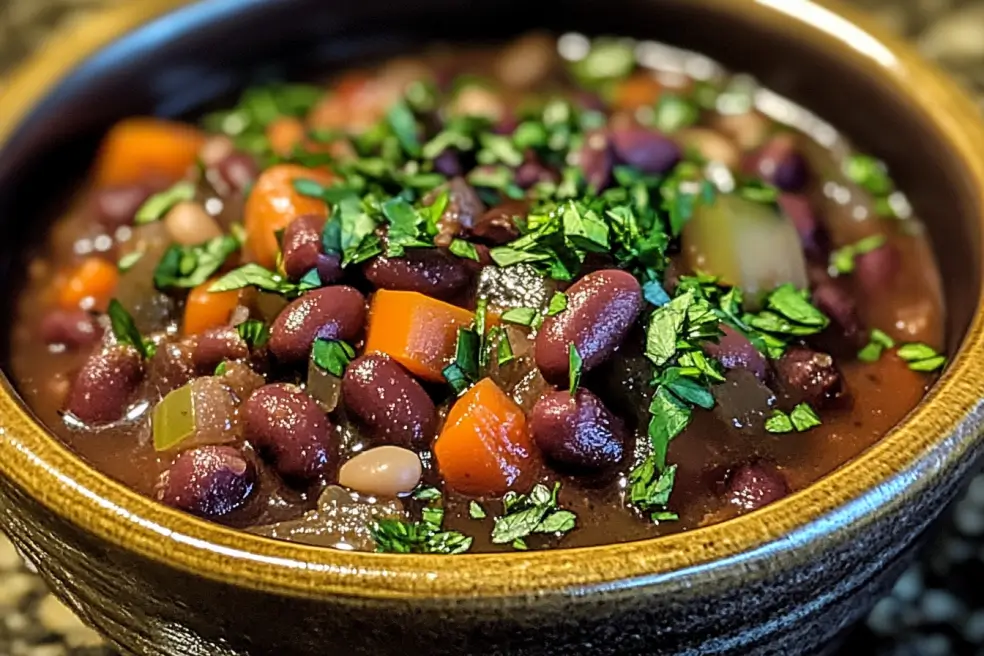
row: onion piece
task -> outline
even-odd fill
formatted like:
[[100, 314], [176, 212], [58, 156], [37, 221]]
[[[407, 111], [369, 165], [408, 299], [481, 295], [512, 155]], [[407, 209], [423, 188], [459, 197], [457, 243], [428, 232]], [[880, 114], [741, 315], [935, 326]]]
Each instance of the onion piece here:
[[152, 421], [154, 446], [156, 451], [170, 451], [198, 446], [230, 443], [238, 440], [239, 426], [236, 400], [231, 390], [215, 377], [208, 376], [195, 379], [187, 384], [172, 391], [154, 407]]
[[337, 406], [341, 395], [341, 387], [342, 379], [323, 369], [316, 364], [312, 355], [309, 362], [306, 384], [306, 391], [326, 413], [333, 412]]

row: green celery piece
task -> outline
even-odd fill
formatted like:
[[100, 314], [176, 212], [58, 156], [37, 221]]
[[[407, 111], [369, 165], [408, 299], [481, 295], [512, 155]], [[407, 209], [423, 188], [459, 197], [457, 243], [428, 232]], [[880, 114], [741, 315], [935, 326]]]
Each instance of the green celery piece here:
[[195, 427], [194, 396], [191, 384], [187, 384], [169, 393], [154, 409], [152, 419], [154, 447], [156, 451], [168, 451], [195, 434]]

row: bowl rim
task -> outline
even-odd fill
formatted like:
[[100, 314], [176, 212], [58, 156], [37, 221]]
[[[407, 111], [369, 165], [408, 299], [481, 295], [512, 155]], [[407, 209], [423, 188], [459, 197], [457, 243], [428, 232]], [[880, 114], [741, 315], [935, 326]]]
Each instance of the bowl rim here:
[[[866, 522], [878, 508], [885, 509], [958, 464], [978, 440], [978, 390], [984, 390], [984, 368], [976, 364], [984, 355], [983, 290], [963, 343], [939, 381], [908, 418], [861, 455], [805, 489], [763, 509], [724, 523], [655, 539], [593, 547], [499, 554], [468, 554], [456, 557], [348, 552], [277, 541], [226, 528], [165, 507], [109, 479], [80, 460], [32, 417], [4, 374], [0, 381], [0, 474], [57, 515], [112, 544], [152, 560], [211, 579], [284, 595], [317, 598], [335, 595], [380, 600], [419, 598], [529, 597], [548, 590], [577, 595], [592, 590], [630, 589], [678, 579], [679, 575], [769, 558], [776, 543], [786, 548], [833, 535], [847, 525]], [[984, 127], [975, 104], [948, 77], [856, 9], [837, 4], [836, 0], [689, 0], [719, 12], [749, 16], [771, 27], [793, 31], [816, 47], [834, 51], [854, 65], [883, 78], [934, 126], [973, 184], [979, 212], [984, 199]], [[11, 74], [0, 96], [0, 145], [8, 143], [33, 107], [78, 64], [131, 29], [191, 4], [191, 0], [141, 0], [102, 11], [87, 19], [83, 29], [63, 29], [48, 45]], [[984, 235], [984, 215], [977, 218]]]

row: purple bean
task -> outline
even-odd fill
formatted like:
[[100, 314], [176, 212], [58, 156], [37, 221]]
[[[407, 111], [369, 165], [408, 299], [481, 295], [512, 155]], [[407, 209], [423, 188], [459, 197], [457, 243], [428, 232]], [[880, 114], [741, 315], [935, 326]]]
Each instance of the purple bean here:
[[364, 274], [371, 284], [378, 289], [414, 291], [436, 298], [445, 299], [453, 298], [465, 289], [472, 279], [465, 263], [443, 251], [435, 249], [406, 249], [404, 257], [398, 258], [376, 257], [364, 267]]
[[782, 193], [778, 200], [780, 208], [790, 219], [797, 231], [805, 254], [813, 260], [825, 260], [829, 249], [829, 241], [825, 230], [806, 196], [800, 194]]
[[365, 320], [365, 300], [361, 293], [349, 286], [331, 286], [311, 291], [289, 304], [274, 320], [270, 332], [269, 349], [282, 363], [295, 363], [306, 360], [316, 337], [353, 341], [362, 333]]
[[435, 406], [421, 385], [400, 365], [390, 357], [382, 354], [369, 354], [353, 360], [346, 370], [342, 385], [342, 394], [346, 408], [358, 418], [370, 431], [374, 439], [380, 443], [406, 447], [426, 448], [436, 432], [437, 417]]
[[754, 172], [783, 191], [790, 192], [798, 192], [803, 190], [809, 180], [810, 174], [809, 168], [805, 159], [797, 149], [795, 141], [787, 135], [780, 135], [767, 142], [759, 151], [752, 156], [750, 166]]
[[855, 258], [855, 270], [854, 275], [863, 290], [867, 293], [873, 295], [891, 289], [897, 279], [902, 266], [902, 256], [896, 247], [890, 244], [885, 244], [866, 253], [859, 255]]
[[743, 334], [722, 323], [721, 329], [724, 334], [717, 343], [711, 342], [704, 343], [704, 350], [707, 355], [717, 360], [727, 369], [741, 368], [749, 371], [760, 381], [765, 380], [767, 371], [767, 363], [765, 358]]
[[565, 384], [569, 374], [570, 345], [574, 344], [582, 360], [583, 371], [588, 371], [605, 361], [614, 354], [632, 327], [642, 308], [641, 287], [635, 277], [625, 271], [610, 269], [590, 273], [571, 286], [567, 292], [568, 305], [566, 310], [545, 320], [535, 341], [535, 357], [537, 365], [546, 379], [555, 384]]
[[585, 135], [584, 143], [579, 152], [579, 162], [585, 179], [589, 187], [597, 192], [607, 188], [611, 182], [614, 165], [614, 157], [609, 138], [604, 130], [596, 130]]
[[137, 211], [141, 206], [153, 193], [153, 189], [147, 185], [137, 184], [104, 187], [96, 190], [93, 194], [90, 205], [92, 214], [97, 221], [108, 229], [113, 230], [123, 226], [132, 225]]
[[445, 186], [428, 195], [426, 202], [433, 202], [441, 191], [448, 191], [448, 203], [438, 222], [438, 234], [434, 240], [434, 244], [444, 247], [449, 246], [454, 237], [467, 235], [477, 220], [486, 211], [486, 206], [475, 190], [464, 178], [457, 177], [451, 179]]
[[69, 349], [74, 349], [95, 344], [102, 337], [103, 329], [95, 317], [82, 310], [66, 310], [54, 309], [44, 316], [39, 327], [41, 337], [48, 345], [59, 344]]
[[733, 471], [728, 478], [726, 496], [728, 502], [746, 511], [755, 510], [780, 499], [786, 496], [789, 492], [788, 484], [781, 472], [772, 464], [764, 461], [743, 464]]
[[229, 446], [203, 446], [180, 453], [158, 481], [155, 492], [156, 499], [165, 504], [203, 518], [212, 519], [227, 515], [243, 505], [254, 491], [257, 481], [256, 466], [237, 449]]
[[203, 374], [211, 374], [220, 363], [224, 361], [244, 360], [249, 357], [249, 347], [236, 328], [227, 326], [209, 329], [200, 335], [193, 351], [193, 362], [197, 371]]
[[812, 294], [814, 305], [831, 319], [833, 326], [824, 332], [835, 332], [840, 337], [847, 340], [853, 344], [859, 340], [862, 335], [863, 327], [858, 314], [857, 304], [852, 294], [840, 280], [835, 280], [825, 273], [819, 276]]
[[224, 183], [233, 191], [243, 191], [258, 178], [260, 170], [254, 158], [246, 153], [234, 152], [220, 161], [216, 167], [218, 174]]
[[588, 390], [581, 388], [573, 396], [567, 391], [553, 392], [540, 399], [533, 408], [530, 418], [530, 429], [534, 442], [550, 463], [574, 472], [596, 472], [611, 469], [621, 462], [625, 454], [626, 439], [624, 427], [618, 419], [613, 416], [600, 399]]
[[449, 178], [451, 178], [462, 175], [463, 171], [458, 153], [452, 149], [445, 149], [434, 161], [434, 170]]
[[673, 168], [682, 158], [682, 150], [673, 140], [658, 132], [635, 126], [614, 128], [611, 132], [611, 141], [616, 157], [621, 163], [633, 166], [648, 174], [663, 174]]
[[67, 410], [87, 424], [94, 425], [109, 423], [121, 419], [131, 397], [138, 387], [143, 376], [143, 362], [137, 350], [125, 345], [115, 345], [92, 355], [87, 361], [78, 374], [68, 397]]
[[519, 237], [519, 231], [516, 225], [516, 217], [526, 217], [529, 211], [529, 206], [526, 201], [516, 200], [508, 200], [484, 212], [476, 221], [471, 233], [476, 238], [493, 245], [499, 245], [507, 243]]
[[523, 189], [529, 189], [533, 187], [538, 183], [547, 182], [559, 183], [561, 179], [560, 175], [554, 170], [546, 166], [535, 159], [528, 159], [516, 169], [515, 178], [516, 184]]
[[325, 217], [313, 215], [305, 215], [297, 218], [290, 222], [284, 232], [282, 242], [283, 263], [284, 269], [288, 277], [294, 280], [298, 280], [311, 270], [318, 266], [319, 256], [323, 253], [322, 240], [322, 232], [325, 222]]
[[159, 346], [153, 356], [147, 361], [147, 379], [162, 396], [190, 382], [197, 374], [194, 362], [194, 349], [189, 345], [178, 343], [166, 343]]
[[839, 397], [845, 392], [842, 376], [833, 359], [829, 354], [816, 351], [806, 347], [796, 346], [787, 350], [775, 364], [777, 377], [789, 395], [798, 401], [804, 401], [815, 407], [820, 407], [829, 401]]
[[337, 284], [342, 278], [344, 274], [341, 257], [335, 253], [325, 254], [319, 252], [316, 265], [321, 283], [325, 285]]
[[307, 483], [325, 475], [337, 466], [339, 457], [337, 440], [331, 422], [314, 400], [298, 387], [282, 383], [264, 385], [252, 393], [241, 408], [246, 438], [264, 457], [269, 459], [277, 472], [287, 479]]

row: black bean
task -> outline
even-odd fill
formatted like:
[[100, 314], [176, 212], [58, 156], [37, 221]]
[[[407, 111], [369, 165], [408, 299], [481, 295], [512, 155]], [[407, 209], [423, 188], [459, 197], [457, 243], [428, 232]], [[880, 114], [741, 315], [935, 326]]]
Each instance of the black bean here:
[[228, 446], [203, 446], [180, 453], [159, 480], [155, 492], [157, 500], [165, 504], [203, 518], [212, 519], [224, 516], [242, 506], [248, 499], [256, 487], [257, 474], [255, 465], [236, 448]]
[[69, 349], [74, 349], [95, 344], [102, 337], [103, 329], [95, 317], [82, 310], [64, 310], [56, 309], [51, 311], [42, 318], [39, 330], [42, 339], [49, 345], [60, 344]]
[[615, 468], [622, 460], [625, 453], [626, 436], [622, 423], [608, 410], [600, 399], [588, 390], [581, 388], [573, 396], [567, 391], [553, 392], [540, 399], [533, 408], [530, 418], [530, 429], [534, 442], [550, 463], [573, 472], [596, 472]]
[[202, 374], [211, 374], [220, 363], [224, 361], [243, 360], [249, 357], [249, 347], [236, 328], [227, 326], [209, 329], [200, 335], [193, 351], [193, 362], [197, 371]]
[[621, 163], [636, 167], [646, 173], [653, 174], [665, 173], [675, 166], [682, 158], [682, 150], [672, 139], [655, 131], [636, 126], [627, 126], [613, 129], [611, 133], [611, 140], [615, 155]]
[[185, 344], [177, 343], [166, 343], [160, 345], [147, 364], [147, 379], [161, 395], [165, 395], [191, 381], [196, 375], [193, 347]]
[[68, 398], [67, 410], [85, 423], [94, 425], [113, 422], [122, 418], [131, 397], [136, 390], [143, 376], [143, 362], [136, 350], [129, 346], [116, 345], [94, 354], [89, 358], [77, 376]]
[[476, 238], [493, 245], [499, 245], [507, 243], [517, 238], [520, 234], [516, 224], [516, 217], [524, 217], [528, 214], [529, 206], [527, 202], [519, 200], [508, 200], [484, 212], [476, 221], [470, 233]]
[[728, 477], [726, 489], [726, 498], [728, 502], [746, 511], [755, 510], [784, 497], [789, 493], [788, 483], [782, 473], [772, 464], [764, 461], [757, 461], [739, 466]]
[[706, 354], [717, 360], [727, 369], [734, 369], [739, 368], [748, 370], [761, 381], [766, 378], [767, 368], [767, 363], [765, 358], [743, 334], [722, 323], [721, 328], [724, 335], [719, 338], [718, 342], [705, 342], [703, 348]]
[[855, 270], [854, 275], [863, 290], [867, 293], [873, 295], [891, 289], [898, 278], [902, 265], [902, 258], [897, 248], [890, 244], [885, 244], [866, 253], [859, 255], [855, 258]]
[[93, 218], [110, 230], [114, 230], [122, 226], [132, 225], [137, 211], [141, 206], [152, 194], [154, 190], [150, 186], [139, 184], [131, 184], [105, 187], [98, 189], [93, 193], [90, 206]]
[[795, 346], [788, 349], [775, 363], [777, 377], [787, 392], [798, 401], [804, 401], [815, 407], [820, 407], [829, 400], [836, 399], [844, 393], [843, 379], [831, 355], [805, 347]]
[[571, 286], [567, 292], [568, 305], [566, 310], [545, 320], [535, 341], [535, 357], [537, 365], [546, 379], [555, 384], [564, 384], [569, 374], [570, 344], [574, 344], [582, 360], [584, 371], [588, 371], [608, 359], [618, 348], [632, 327], [642, 308], [641, 287], [635, 277], [625, 271], [610, 269], [590, 273]]
[[322, 240], [322, 232], [325, 222], [325, 218], [317, 215], [305, 215], [297, 218], [290, 222], [284, 232], [282, 240], [282, 249], [284, 270], [288, 277], [294, 280], [298, 280], [311, 270], [318, 266], [319, 256], [323, 253]]
[[590, 188], [597, 192], [607, 188], [611, 182], [615, 160], [608, 135], [602, 130], [596, 130], [585, 135], [584, 143], [579, 152], [579, 161], [585, 180]]
[[349, 286], [332, 286], [311, 291], [289, 304], [274, 320], [270, 332], [269, 349], [282, 363], [295, 363], [306, 359], [316, 338], [337, 339], [352, 342], [362, 334], [365, 318], [365, 300], [361, 293]]
[[273, 466], [283, 477], [300, 482], [310, 482], [333, 470], [339, 459], [338, 446], [331, 422], [314, 400], [298, 387], [282, 383], [264, 385], [253, 392], [241, 407], [245, 437]]
[[443, 299], [453, 298], [464, 290], [471, 280], [467, 264], [439, 249], [407, 249], [404, 257], [398, 258], [376, 257], [364, 267], [364, 274], [371, 284], [379, 289], [414, 291], [433, 297]]
[[437, 418], [435, 406], [421, 385], [400, 365], [388, 356], [380, 354], [369, 354], [356, 359], [347, 367], [342, 384], [342, 395], [346, 408], [365, 424], [377, 442], [405, 447], [427, 448], [436, 431]]
[[234, 152], [221, 160], [216, 167], [217, 172], [224, 183], [233, 191], [243, 191], [258, 178], [260, 170], [254, 158], [246, 153]]

